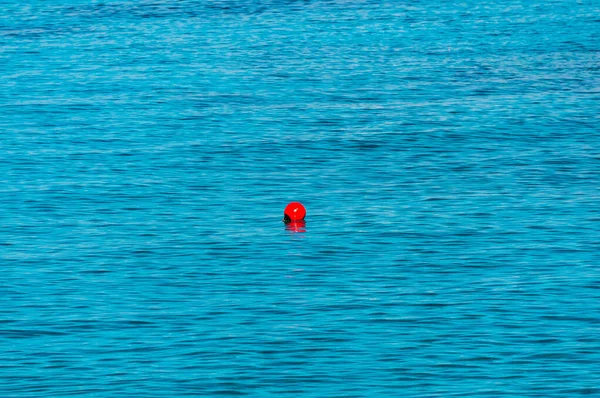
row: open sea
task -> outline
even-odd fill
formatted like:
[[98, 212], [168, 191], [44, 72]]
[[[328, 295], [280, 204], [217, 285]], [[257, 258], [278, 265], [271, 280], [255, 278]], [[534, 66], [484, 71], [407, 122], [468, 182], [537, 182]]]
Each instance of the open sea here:
[[[108, 0], [104, 1], [0, 0], [0, 397], [341, 397], [600, 397], [600, 0], [365, 1], [355, 0]], [[301, 201], [308, 210], [305, 229], [282, 224], [283, 209], [289, 201]]]

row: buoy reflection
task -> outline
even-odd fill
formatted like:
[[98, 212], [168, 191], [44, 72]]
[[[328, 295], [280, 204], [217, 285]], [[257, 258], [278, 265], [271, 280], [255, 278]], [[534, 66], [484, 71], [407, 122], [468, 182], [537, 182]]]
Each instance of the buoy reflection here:
[[291, 221], [293, 222], [286, 223], [285, 226], [286, 230], [287, 230], [294, 233], [305, 233], [306, 231], [306, 222], [304, 221]]

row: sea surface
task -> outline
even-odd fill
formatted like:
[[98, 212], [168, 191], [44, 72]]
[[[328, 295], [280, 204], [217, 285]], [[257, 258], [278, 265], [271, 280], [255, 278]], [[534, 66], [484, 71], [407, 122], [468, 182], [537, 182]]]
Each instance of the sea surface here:
[[[600, 0], [369, 1], [211, 0], [0, 1], [0, 397], [343, 397], [600, 397]], [[286, 203], [300, 200], [308, 210], [305, 228], [286, 228], [281, 220]]]

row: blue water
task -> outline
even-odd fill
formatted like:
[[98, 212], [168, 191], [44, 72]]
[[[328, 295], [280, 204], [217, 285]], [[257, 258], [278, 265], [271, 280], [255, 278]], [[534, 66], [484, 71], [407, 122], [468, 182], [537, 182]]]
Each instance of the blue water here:
[[[0, 397], [204, 397], [245, 395], [259, 397], [547, 397], [600, 396], [600, 2], [595, 0], [424, 1], [286, 1], [282, 0], [178, 1], [2, 1], [0, 5]], [[308, 211], [306, 230], [297, 231], [281, 223], [283, 208], [291, 200], [303, 201]]]

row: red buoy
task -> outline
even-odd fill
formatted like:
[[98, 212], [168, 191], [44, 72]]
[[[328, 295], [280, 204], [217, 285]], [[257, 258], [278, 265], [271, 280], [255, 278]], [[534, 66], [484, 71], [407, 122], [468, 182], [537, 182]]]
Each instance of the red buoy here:
[[306, 213], [306, 209], [301, 203], [297, 202], [290, 202], [286, 207], [284, 211], [284, 215], [283, 222], [287, 223], [299, 221], [304, 220]]

